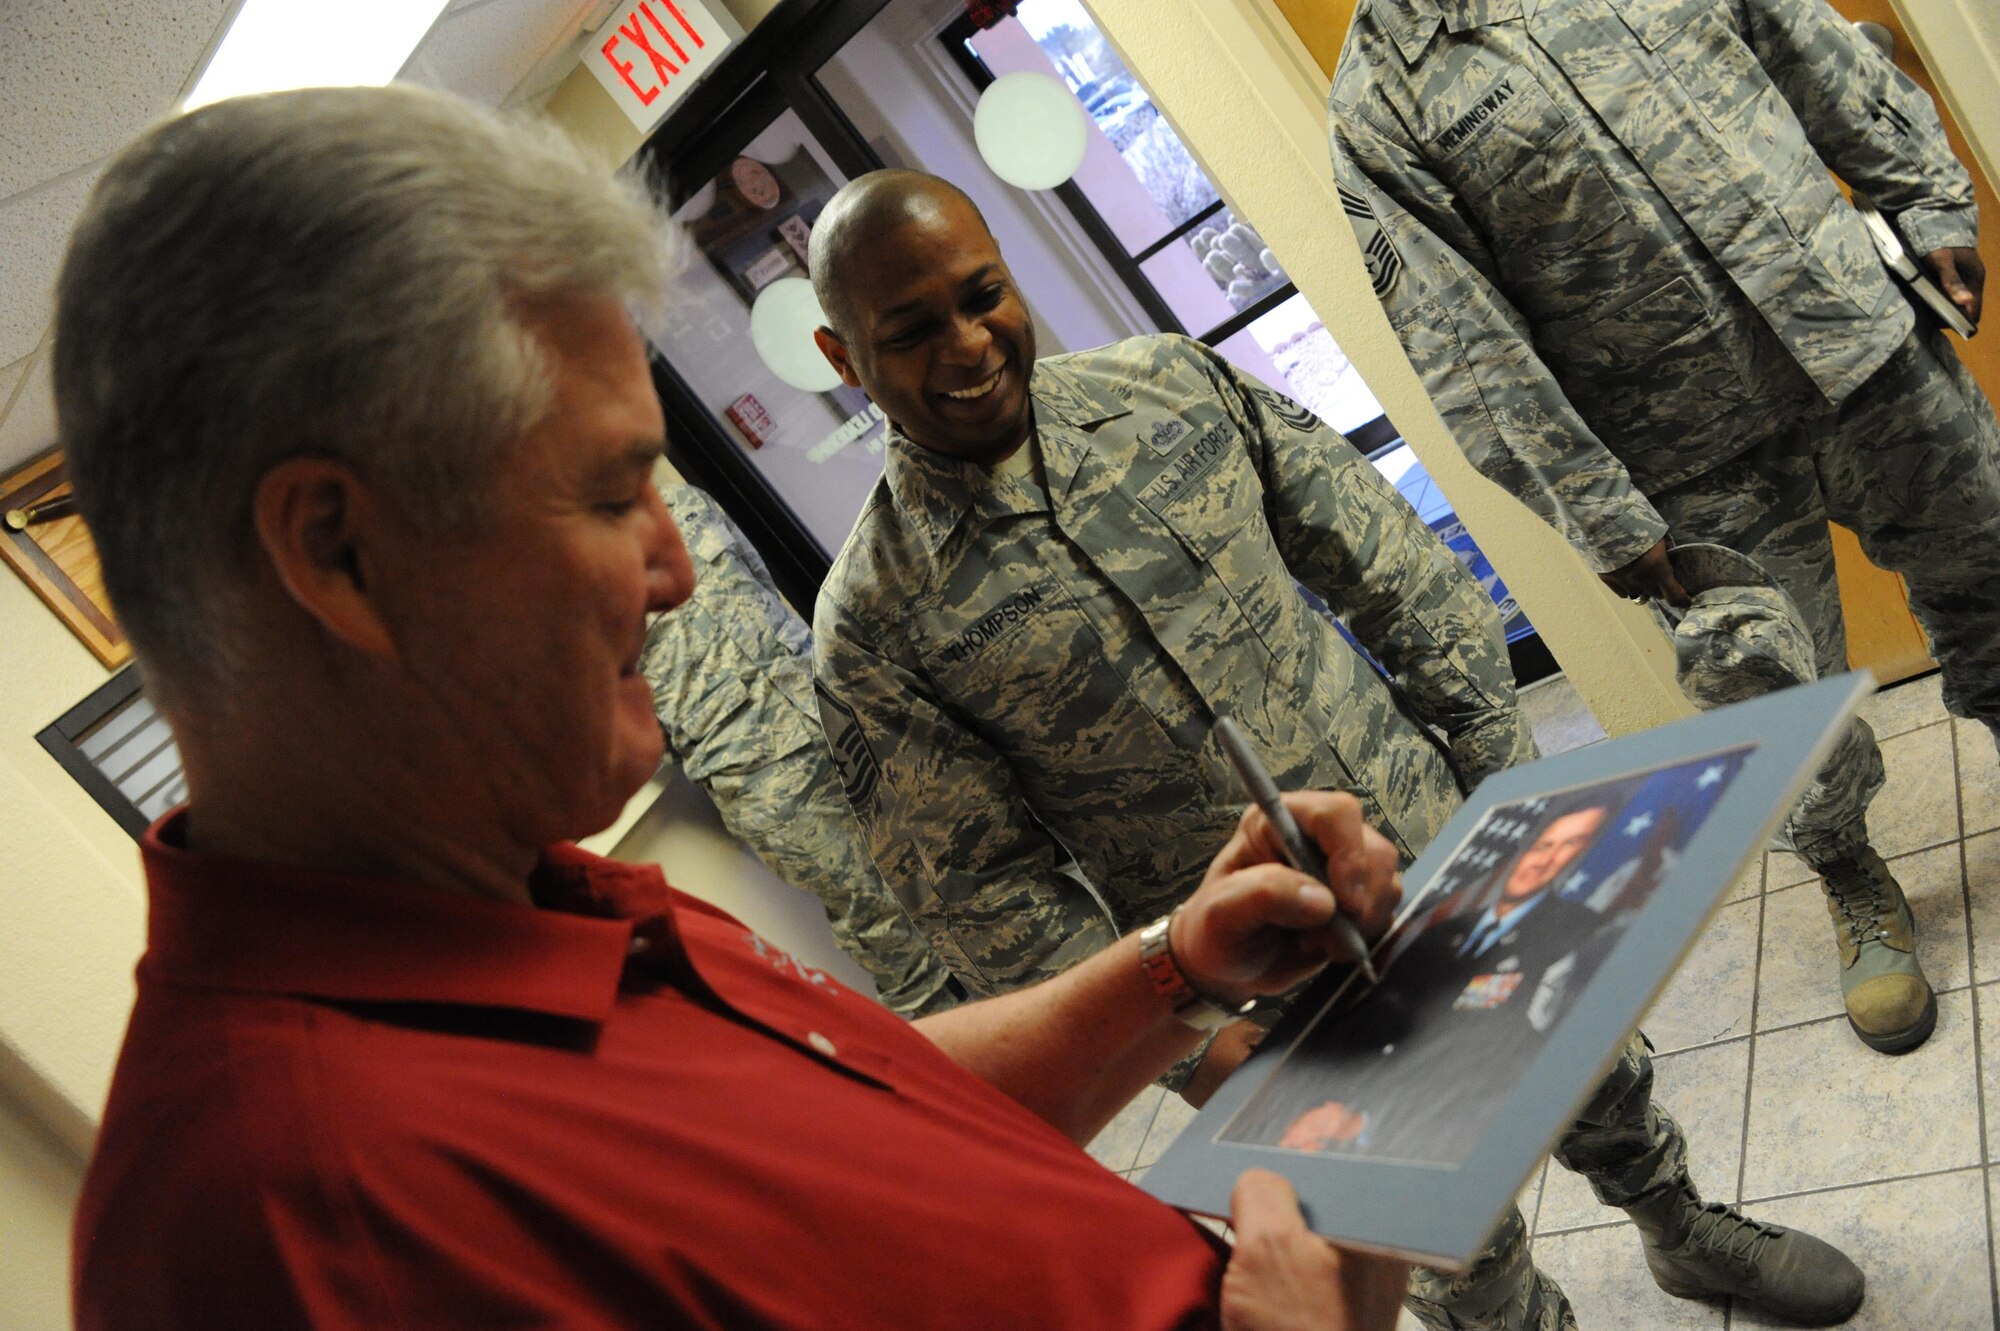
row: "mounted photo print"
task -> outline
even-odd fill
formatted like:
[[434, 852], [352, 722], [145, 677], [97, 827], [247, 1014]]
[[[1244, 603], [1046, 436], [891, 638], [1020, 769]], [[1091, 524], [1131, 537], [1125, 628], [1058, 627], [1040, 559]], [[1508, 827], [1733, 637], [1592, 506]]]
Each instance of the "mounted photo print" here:
[[1371, 948], [1377, 983], [1344, 965], [1325, 972], [1143, 1177], [1144, 1189], [1198, 1214], [1226, 1216], [1233, 1181], [1249, 1167], [1274, 1169], [1294, 1182], [1312, 1228], [1341, 1243], [1456, 1269], [1469, 1259], [1613, 1061], [1746, 863], [1759, 853], [1873, 683], [1860, 673], [1803, 686], [1502, 772], [1485, 781], [1405, 875], [1405, 901], [1391, 930]]

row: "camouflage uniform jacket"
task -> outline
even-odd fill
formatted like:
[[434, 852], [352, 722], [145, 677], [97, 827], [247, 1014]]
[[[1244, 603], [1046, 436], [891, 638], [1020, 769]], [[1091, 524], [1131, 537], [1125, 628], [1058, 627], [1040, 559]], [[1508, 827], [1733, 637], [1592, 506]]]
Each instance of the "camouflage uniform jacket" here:
[[711, 497], [689, 485], [666, 485], [661, 488], [698, 572], [695, 591], [685, 604], [652, 620], [641, 660], [671, 760], [710, 795], [728, 831], [751, 848], [781, 878], [820, 897], [837, 942], [870, 972], [886, 1005], [909, 1016], [950, 1005], [949, 972], [923, 942], [879, 876], [844, 798], [818, 722], [810, 665], [811, 639], [806, 624], [780, 597], [759, 554]]
[[1332, 82], [1329, 123], [1336, 179], [1383, 305], [1447, 424], [1474, 463], [1565, 535], [1601, 571], [1629, 563], [1667, 530], [1645, 496], [1707, 471], [1756, 441], [1736, 425], [1769, 415], [1774, 391], [1840, 401], [1882, 364], [1912, 328], [1912, 315], [1826, 169], [1831, 167], [1895, 215], [1917, 252], [1973, 243], [1976, 224], [1970, 180], [1950, 153], [1931, 101], [1820, 0], [1361, 0]]
[[884, 875], [943, 959], [979, 993], [1005, 989], [1055, 972], [1186, 898], [1234, 825], [1245, 799], [1208, 729], [1215, 713], [1233, 714], [1260, 746], [1281, 787], [1351, 789], [1406, 856], [1421, 848], [1461, 799], [1444, 757], [1399, 710], [1379, 676], [1298, 590], [1311, 587], [1394, 674], [1473, 780], [1530, 755], [1495, 606], [1459, 562], [1358, 452], [1299, 405], [1246, 378], [1191, 339], [1154, 335], [1038, 362], [1032, 377], [1037, 470], [1028, 479], [929, 452], [892, 431], [885, 470], [821, 591], [814, 624], [822, 722]]

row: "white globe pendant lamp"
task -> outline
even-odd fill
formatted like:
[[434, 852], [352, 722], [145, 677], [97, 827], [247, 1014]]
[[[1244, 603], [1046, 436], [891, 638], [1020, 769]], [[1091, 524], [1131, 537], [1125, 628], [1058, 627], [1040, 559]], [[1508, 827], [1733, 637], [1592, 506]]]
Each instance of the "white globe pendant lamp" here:
[[1020, 189], [1041, 190], [1052, 188], [1070, 179], [1082, 163], [1087, 142], [1088, 118], [1075, 96], [1057, 77], [1034, 71], [1019, 71], [1001, 76], [984, 90], [974, 114], [974, 140], [984, 161], [1001, 180]]
[[784, 383], [805, 392], [826, 392], [839, 385], [840, 376], [816, 346], [813, 332], [828, 322], [808, 279], [788, 276], [772, 282], [758, 293], [751, 308], [750, 333], [754, 348], [767, 367]]

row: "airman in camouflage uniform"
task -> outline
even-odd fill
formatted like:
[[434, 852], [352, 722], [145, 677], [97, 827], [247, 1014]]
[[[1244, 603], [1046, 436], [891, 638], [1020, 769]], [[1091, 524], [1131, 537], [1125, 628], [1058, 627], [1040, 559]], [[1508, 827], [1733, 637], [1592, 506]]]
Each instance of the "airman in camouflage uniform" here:
[[[1408, 862], [1462, 801], [1452, 762], [1470, 783], [1536, 754], [1518, 708], [1496, 608], [1461, 564], [1359, 452], [1311, 414], [1185, 337], [1152, 336], [1036, 361], [1031, 321], [975, 208], [943, 182], [899, 171], [860, 177], [832, 201], [814, 231], [812, 274], [831, 321], [819, 343], [849, 382], [866, 388], [891, 419], [884, 473], [822, 588], [815, 619], [820, 716], [879, 865], [935, 950], [979, 994], [1048, 977], [1184, 900], [1241, 812], [1243, 795], [1209, 727], [1227, 713], [1251, 735], [1281, 787], [1349, 790]], [[1638, 1036], [1561, 1145], [1607, 1200], [1642, 1210], [1669, 1193], [1697, 1209], [1679, 1129], [1650, 1102], [1651, 1063]], [[1528, 1261], [1522, 1218], [1513, 1210], [1467, 1274], [1415, 1273], [1409, 1303], [1434, 1326], [1555, 1328], [1568, 1323], [1568, 1302]], [[1751, 1223], [1730, 1213], [1698, 1239], [1663, 1222], [1661, 1249], [1698, 1264]], [[1355, 648], [1299, 593], [1303, 583], [1397, 679], [1413, 716]], [[1817, 1240], [1784, 1233], [1753, 1240], [1759, 1252], [1799, 1253]]]
[[710, 795], [729, 832], [750, 847], [781, 879], [819, 896], [838, 944], [869, 971], [886, 1006], [911, 1017], [949, 1007], [960, 991], [882, 882], [844, 797], [821, 735], [811, 681], [809, 630], [777, 592], [759, 554], [712, 498], [693, 486], [670, 484], [660, 487], [697, 570], [696, 590], [686, 603], [650, 622], [640, 667], [650, 683], [669, 758]]
[[[1668, 543], [1714, 542], [1747, 554], [1779, 581], [1808, 621], [1822, 673], [1845, 669], [1845, 642], [1827, 519], [1852, 527], [1873, 560], [1901, 573], [1943, 667], [1951, 710], [2000, 726], [2000, 440], [1991, 408], [1934, 328], [1917, 324], [1827, 167], [1870, 194], [1970, 312], [1980, 284], [1972, 190], [1925, 95], [1818, 0], [1362, 0], [1333, 79], [1329, 120], [1336, 179], [1386, 311], [1449, 427], [1474, 464], [1558, 529], [1615, 590], [1672, 606], [1687, 602], [1665, 558]], [[1827, 880], [1851, 1024], [1864, 1041], [1887, 1052], [1914, 1047], [1934, 1028], [1936, 1002], [1917, 962], [1900, 888], [1867, 842], [1864, 813], [1883, 777], [1872, 734], [1858, 722], [1789, 823], [1792, 844]]]
[[[1446, 732], [1451, 754], [1472, 781], [1531, 756], [1494, 607], [1478, 584], [1362, 455], [1301, 407], [1249, 380], [1197, 342], [1161, 335], [1038, 362], [1031, 385], [1038, 427], [1029, 469], [993, 471], [925, 449], [892, 431], [885, 472], [822, 589], [814, 626], [822, 719], [879, 864], [936, 951], [981, 995], [1049, 976], [1184, 899], [1242, 811], [1244, 792], [1208, 729], [1227, 712], [1257, 739], [1281, 787], [1349, 789], [1406, 859], [1414, 856], [1462, 800], [1448, 761], [1417, 718]], [[1383, 679], [1299, 593], [1294, 577], [1316, 592], [1402, 683], [1417, 717], [1403, 714]]]

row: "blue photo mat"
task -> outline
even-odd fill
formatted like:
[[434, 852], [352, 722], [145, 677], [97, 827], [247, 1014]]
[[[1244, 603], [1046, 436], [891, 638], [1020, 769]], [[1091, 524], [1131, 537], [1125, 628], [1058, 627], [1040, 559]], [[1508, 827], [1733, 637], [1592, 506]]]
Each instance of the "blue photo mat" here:
[[[1620, 1052], [1628, 1032], [1662, 989], [1730, 886], [1792, 806], [1873, 682], [1860, 672], [1775, 694], [1503, 772], [1485, 781], [1405, 874], [1405, 906], [1374, 958], [1386, 967], [1383, 992], [1368, 995], [1349, 967], [1322, 976], [1145, 1175], [1141, 1187], [1183, 1210], [1225, 1217], [1234, 1180], [1248, 1167], [1270, 1168], [1292, 1179], [1313, 1229], [1349, 1247], [1390, 1252], [1451, 1269], [1468, 1260]], [[1590, 837], [1537, 902], [1542, 917], [1589, 941], [1558, 999], [1526, 988], [1496, 952], [1491, 973], [1472, 975], [1491, 939], [1473, 908], [1494, 901], [1536, 814], [1559, 817], [1579, 806], [1604, 810], [1597, 821], [1575, 817]], [[1504, 1005], [1546, 1008], [1546, 1028], [1514, 1041], [1426, 1041], [1462, 1010]], [[1388, 1074], [1356, 1062], [1398, 1012], [1413, 1023], [1383, 1046], [1398, 1065]], [[1342, 1087], [1342, 1102], [1300, 1114], [1328, 1086]], [[1399, 983], [1423, 1000], [1400, 1008], [1390, 1002]], [[1350, 1006], [1376, 1023], [1340, 1025]], [[1513, 940], [1535, 927], [1533, 912]]]

